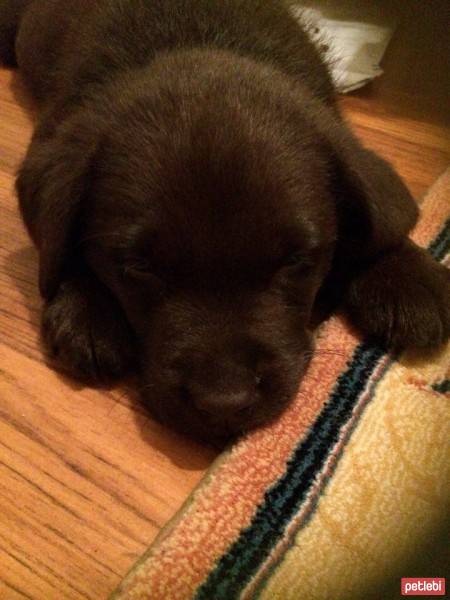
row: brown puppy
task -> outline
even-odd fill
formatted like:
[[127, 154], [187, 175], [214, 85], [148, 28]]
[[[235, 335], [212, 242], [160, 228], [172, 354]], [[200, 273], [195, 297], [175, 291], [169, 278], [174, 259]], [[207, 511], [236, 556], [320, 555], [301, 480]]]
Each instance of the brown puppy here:
[[340, 119], [327, 69], [305, 33], [280, 0], [74, 0], [4, 0], [0, 5], [0, 56], [7, 64], [18, 64], [28, 86], [41, 107], [41, 117], [17, 182], [20, 206], [27, 227], [40, 252], [40, 290], [45, 300], [42, 335], [63, 368], [80, 378], [104, 380], [121, 375], [128, 368], [137, 367], [143, 380], [143, 395], [153, 415], [175, 427], [204, 438], [227, 436], [258, 425], [277, 415], [294, 395], [311, 351], [310, 317], [319, 300], [333, 299], [343, 305], [363, 332], [393, 346], [436, 346], [448, 338], [450, 330], [450, 289], [448, 273], [406, 238], [417, 218], [417, 208], [404, 185], [388, 164], [360, 145]]

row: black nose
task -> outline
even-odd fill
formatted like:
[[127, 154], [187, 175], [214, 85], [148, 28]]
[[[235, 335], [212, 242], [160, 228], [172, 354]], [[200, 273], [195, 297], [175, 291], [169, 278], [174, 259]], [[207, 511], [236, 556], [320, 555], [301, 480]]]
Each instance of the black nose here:
[[194, 397], [194, 402], [197, 409], [215, 417], [226, 418], [237, 416], [255, 404], [256, 400], [255, 394], [251, 391], [247, 390], [241, 390], [237, 391], [232, 391], [224, 393], [218, 392], [208, 391]]

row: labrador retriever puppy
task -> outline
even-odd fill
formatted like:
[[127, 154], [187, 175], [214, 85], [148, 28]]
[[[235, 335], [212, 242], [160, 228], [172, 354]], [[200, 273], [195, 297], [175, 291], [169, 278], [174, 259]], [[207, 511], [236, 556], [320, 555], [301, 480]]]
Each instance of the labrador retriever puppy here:
[[409, 192], [388, 163], [361, 146], [340, 117], [328, 70], [315, 46], [280, 0], [4, 0], [0, 4], [0, 57], [5, 64], [17, 65], [41, 112], [38, 124], [16, 182], [20, 209], [40, 257], [39, 288], [45, 302], [42, 331], [48, 350], [62, 368], [80, 379], [107, 381], [135, 368], [142, 379], [142, 396], [154, 416], [163, 422], [203, 439], [224, 438], [260, 425], [277, 416], [295, 394], [312, 350], [311, 321], [314, 308], [328, 298], [340, 303], [361, 332], [395, 348], [436, 346], [448, 339], [450, 331], [450, 286], [448, 272], [407, 238], [419, 212]]

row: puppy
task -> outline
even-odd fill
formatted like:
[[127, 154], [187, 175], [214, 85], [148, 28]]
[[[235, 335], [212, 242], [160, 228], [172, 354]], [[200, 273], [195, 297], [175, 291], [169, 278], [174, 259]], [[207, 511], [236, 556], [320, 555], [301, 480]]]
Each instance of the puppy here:
[[224, 438], [260, 425], [278, 415], [294, 396], [312, 350], [311, 321], [315, 307], [328, 299], [339, 302], [362, 333], [394, 347], [433, 347], [445, 341], [450, 334], [450, 287], [448, 273], [406, 237], [418, 218], [417, 207], [401, 180], [384, 160], [362, 147], [341, 119], [326, 66], [311, 41], [280, 0], [3, 0], [0, 6], [0, 55], [4, 63], [18, 66], [40, 109], [40, 118], [16, 183], [21, 213], [40, 255], [39, 284], [44, 301], [43, 336], [50, 354], [73, 376], [87, 380], [110, 380], [135, 367], [141, 375], [143, 398], [156, 419], [203, 439]]

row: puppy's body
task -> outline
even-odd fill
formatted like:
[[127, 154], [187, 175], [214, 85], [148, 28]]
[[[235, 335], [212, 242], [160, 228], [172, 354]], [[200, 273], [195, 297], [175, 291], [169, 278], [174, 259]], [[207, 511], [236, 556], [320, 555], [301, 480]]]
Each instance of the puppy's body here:
[[0, 5], [0, 58], [19, 67], [41, 108], [41, 118], [17, 182], [22, 215], [40, 252], [40, 289], [46, 301], [43, 330], [48, 346], [64, 367], [78, 376], [103, 379], [120, 374], [131, 364], [138, 364], [144, 381], [144, 396], [156, 417], [202, 437], [226, 435], [261, 424], [279, 413], [293, 395], [310, 354], [310, 319], [317, 299], [337, 295], [361, 330], [396, 345], [436, 345], [448, 337], [450, 326], [448, 273], [405, 238], [417, 218], [417, 209], [404, 185], [386, 163], [360, 146], [339, 118], [328, 72], [314, 46], [281, 2], [264, 0], [190, 1], [62, 0], [11, 0]]
[[45, 103], [56, 97], [77, 98], [90, 83], [100, 84], [116, 77], [118, 73], [149, 65], [158, 56], [174, 51], [196, 48], [224, 50], [274, 66], [306, 83], [321, 99], [332, 102], [334, 94], [327, 70], [310, 40], [290, 15], [282, 3], [258, 0], [211, 2], [207, 0], [166, 0], [126, 2], [119, 0], [75, 0], [69, 4], [52, 0], [18, 1], [3, 4], [21, 6], [22, 10], [18, 16], [20, 27], [16, 43], [16, 56], [22, 72], [35, 97]]

